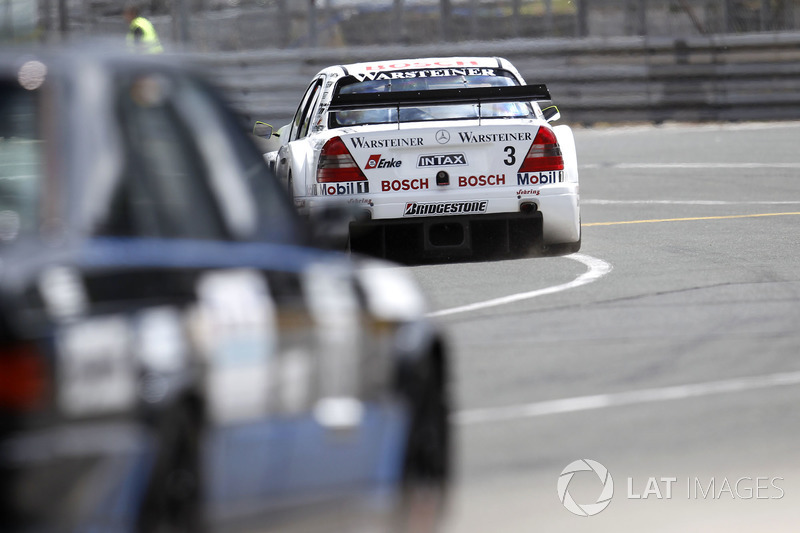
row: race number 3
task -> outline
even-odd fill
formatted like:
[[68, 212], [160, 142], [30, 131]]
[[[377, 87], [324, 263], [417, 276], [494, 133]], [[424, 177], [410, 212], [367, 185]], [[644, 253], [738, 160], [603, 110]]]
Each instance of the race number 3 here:
[[515, 152], [515, 148], [512, 146], [506, 146], [504, 149], [504, 153], [508, 156], [503, 161], [505, 165], [510, 166], [514, 165], [516, 161]]

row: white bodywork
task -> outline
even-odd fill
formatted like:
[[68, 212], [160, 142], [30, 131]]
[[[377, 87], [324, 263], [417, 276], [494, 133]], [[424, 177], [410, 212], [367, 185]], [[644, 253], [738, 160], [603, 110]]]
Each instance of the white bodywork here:
[[[330, 103], [341, 81], [355, 77], [360, 80], [382, 75], [387, 78], [402, 72], [419, 77], [447, 73], [503, 71], [514, 76], [520, 85], [526, 84], [514, 67], [505, 59], [465, 57], [391, 61], [328, 67], [315, 76], [303, 98], [293, 123], [281, 130], [281, 145], [278, 152], [265, 156], [273, 161], [277, 175], [286, 183], [300, 212], [308, 215], [332, 202], [344, 202], [369, 212], [372, 221], [447, 215], [519, 214], [522, 202], [535, 203], [542, 215], [542, 235], [546, 244], [571, 244], [580, 242], [579, 181], [574, 137], [569, 126], [549, 126], [537, 102], [529, 102], [533, 113], [525, 118], [478, 118], [419, 121], [332, 127]], [[336, 183], [317, 183], [317, 168], [323, 144], [339, 136], [367, 181]], [[553, 129], [565, 163], [563, 171], [518, 172], [540, 128]], [[437, 185], [436, 176], [441, 170], [449, 174], [449, 185]], [[410, 204], [425, 205], [416, 210]], [[438, 209], [428, 204], [443, 204]]]

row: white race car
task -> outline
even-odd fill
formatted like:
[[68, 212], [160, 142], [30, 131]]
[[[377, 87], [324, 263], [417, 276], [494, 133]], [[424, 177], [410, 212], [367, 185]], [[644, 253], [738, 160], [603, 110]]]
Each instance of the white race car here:
[[558, 109], [539, 104], [551, 100], [545, 85], [527, 85], [513, 65], [503, 58], [456, 57], [387, 61], [331, 66], [316, 74], [304, 95], [292, 122], [278, 131], [281, 143], [277, 153], [265, 155], [288, 188], [299, 211], [310, 216], [330, 210], [334, 203], [349, 205], [354, 215], [349, 225], [350, 248], [401, 261], [413, 256], [450, 258], [464, 255], [503, 254], [518, 256], [543, 249], [550, 253], [578, 252], [581, 242], [578, 171], [574, 137], [568, 125], [551, 126], [549, 122], [559, 119]]

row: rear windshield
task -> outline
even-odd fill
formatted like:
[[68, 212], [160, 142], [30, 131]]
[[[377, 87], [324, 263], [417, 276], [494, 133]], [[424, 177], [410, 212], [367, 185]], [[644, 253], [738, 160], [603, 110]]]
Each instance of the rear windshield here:
[[0, 242], [12, 241], [22, 234], [38, 231], [40, 193], [43, 177], [43, 160], [44, 142], [39, 130], [38, 101], [38, 91], [25, 89], [16, 81], [0, 80]]
[[[444, 68], [370, 73], [363, 75], [345, 77], [337, 85], [335, 94], [361, 94], [383, 92], [396, 92], [446, 89], [514, 86], [519, 85], [517, 79], [509, 72], [499, 69], [486, 69], [470, 68], [464, 69]], [[482, 118], [517, 118], [533, 116], [533, 110], [529, 104], [517, 102], [503, 103], [465, 104], [401, 108], [398, 115], [397, 107], [332, 112], [330, 118], [330, 127], [339, 127], [356, 125], [439, 120]]]

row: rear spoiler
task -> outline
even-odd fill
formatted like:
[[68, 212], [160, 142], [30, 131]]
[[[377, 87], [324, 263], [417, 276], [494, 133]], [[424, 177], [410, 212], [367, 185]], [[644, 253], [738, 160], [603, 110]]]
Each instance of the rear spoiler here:
[[335, 111], [392, 107], [412, 107], [459, 104], [475, 104], [487, 103], [552, 100], [550, 94], [544, 83], [531, 85], [492, 87], [478, 87], [458, 89], [441, 89], [417, 91], [385, 92], [350, 94], [338, 94], [333, 97], [329, 107], [329, 111]]

